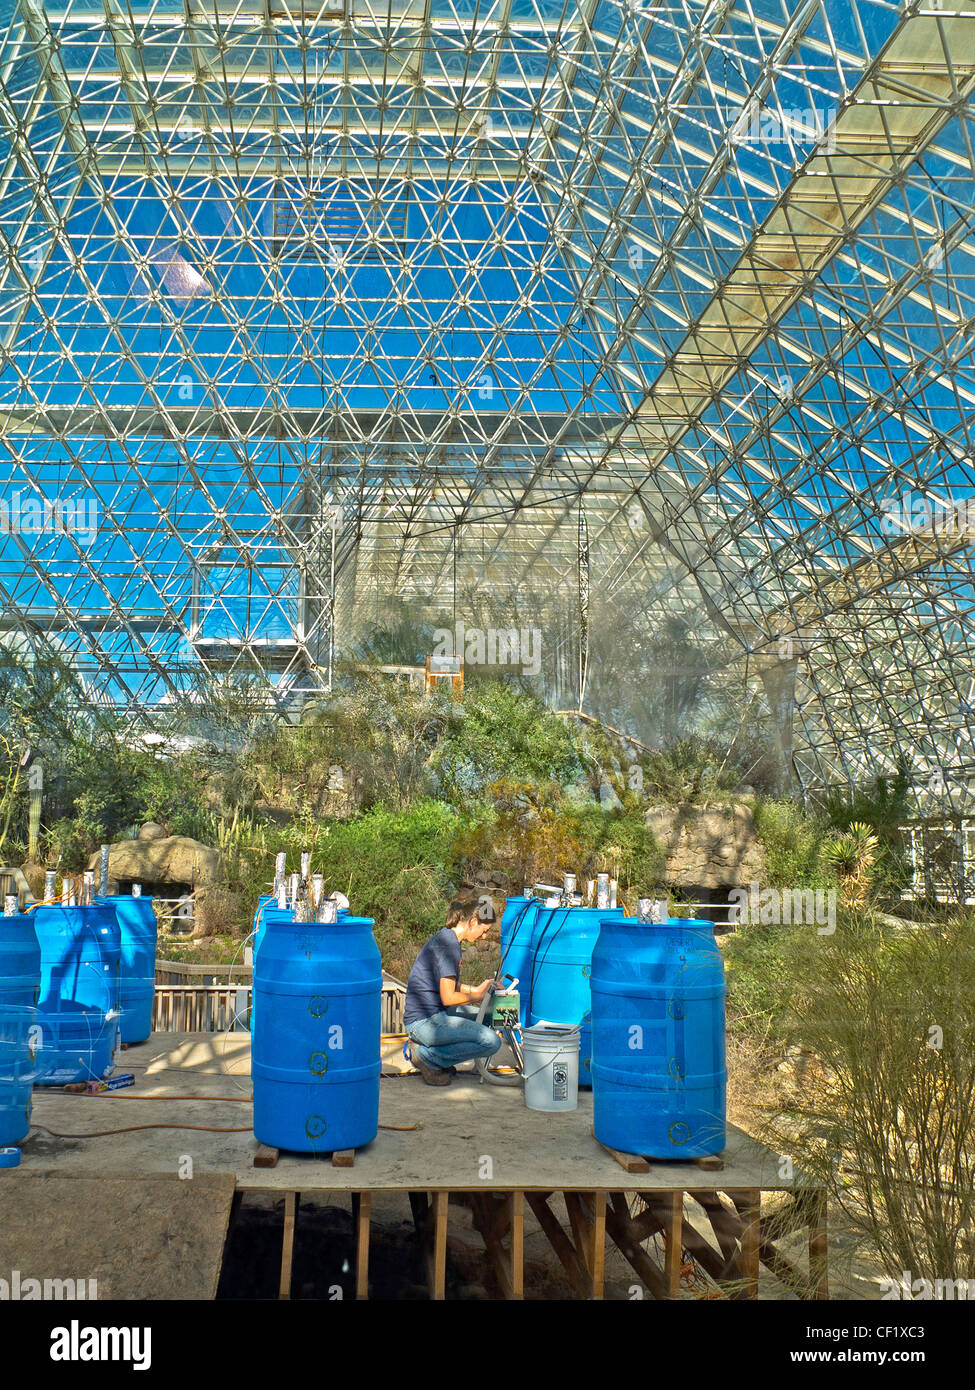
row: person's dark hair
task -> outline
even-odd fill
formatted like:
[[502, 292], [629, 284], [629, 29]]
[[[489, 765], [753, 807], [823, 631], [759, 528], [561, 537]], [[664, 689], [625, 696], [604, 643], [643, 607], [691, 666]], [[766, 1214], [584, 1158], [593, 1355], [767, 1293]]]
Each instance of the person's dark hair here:
[[451, 928], [476, 916], [480, 922], [495, 922], [496, 912], [490, 895], [485, 893], [476, 898], [472, 896], [454, 899], [447, 910], [446, 921], [447, 928]]

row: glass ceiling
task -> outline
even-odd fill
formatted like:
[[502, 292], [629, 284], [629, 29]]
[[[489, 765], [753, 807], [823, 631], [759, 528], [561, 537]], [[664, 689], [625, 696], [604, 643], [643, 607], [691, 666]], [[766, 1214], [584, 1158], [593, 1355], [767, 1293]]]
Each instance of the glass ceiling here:
[[713, 689], [754, 690], [778, 728], [779, 755], [803, 786], [877, 776], [910, 749], [918, 797], [964, 808], [975, 763], [975, 672], [972, 665], [975, 286], [975, 0], [898, 5], [871, 0], [794, 4], [739, 0], [387, 0], [180, 0], [0, 0], [0, 642], [54, 648], [74, 664], [93, 696], [150, 721], [204, 670], [224, 678], [256, 674], [279, 705], [292, 708], [330, 685], [337, 661], [363, 656], [377, 627], [400, 624], [399, 661], [416, 661], [442, 625], [529, 626], [542, 637], [540, 688], [560, 706], [580, 706], [651, 737], [640, 690], [659, 673], [646, 653], [675, 622], [699, 644]]

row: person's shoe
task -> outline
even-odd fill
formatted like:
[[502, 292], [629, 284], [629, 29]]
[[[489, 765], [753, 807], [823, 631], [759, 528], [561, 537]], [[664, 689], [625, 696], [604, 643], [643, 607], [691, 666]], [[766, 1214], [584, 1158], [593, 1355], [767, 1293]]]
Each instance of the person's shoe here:
[[413, 1064], [417, 1069], [425, 1083], [432, 1086], [446, 1086], [450, 1084], [451, 1078], [451, 1071], [432, 1067], [427, 1064], [418, 1056], [414, 1055], [412, 1058]]

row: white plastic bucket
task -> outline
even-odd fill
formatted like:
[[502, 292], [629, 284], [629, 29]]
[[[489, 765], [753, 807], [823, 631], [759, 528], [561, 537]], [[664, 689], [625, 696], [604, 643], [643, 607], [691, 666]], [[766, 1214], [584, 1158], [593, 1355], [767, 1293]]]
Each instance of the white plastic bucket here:
[[522, 1031], [524, 1057], [525, 1101], [528, 1108], [549, 1112], [571, 1111], [578, 1107], [579, 1027], [548, 1023], [544, 1021]]

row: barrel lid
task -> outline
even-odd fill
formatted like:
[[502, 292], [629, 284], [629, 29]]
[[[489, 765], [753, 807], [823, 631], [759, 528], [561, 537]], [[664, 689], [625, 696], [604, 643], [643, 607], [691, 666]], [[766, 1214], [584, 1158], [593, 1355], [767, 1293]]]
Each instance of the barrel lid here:
[[17, 1147], [0, 1148], [0, 1169], [9, 1169], [16, 1168], [21, 1163], [21, 1150]]

